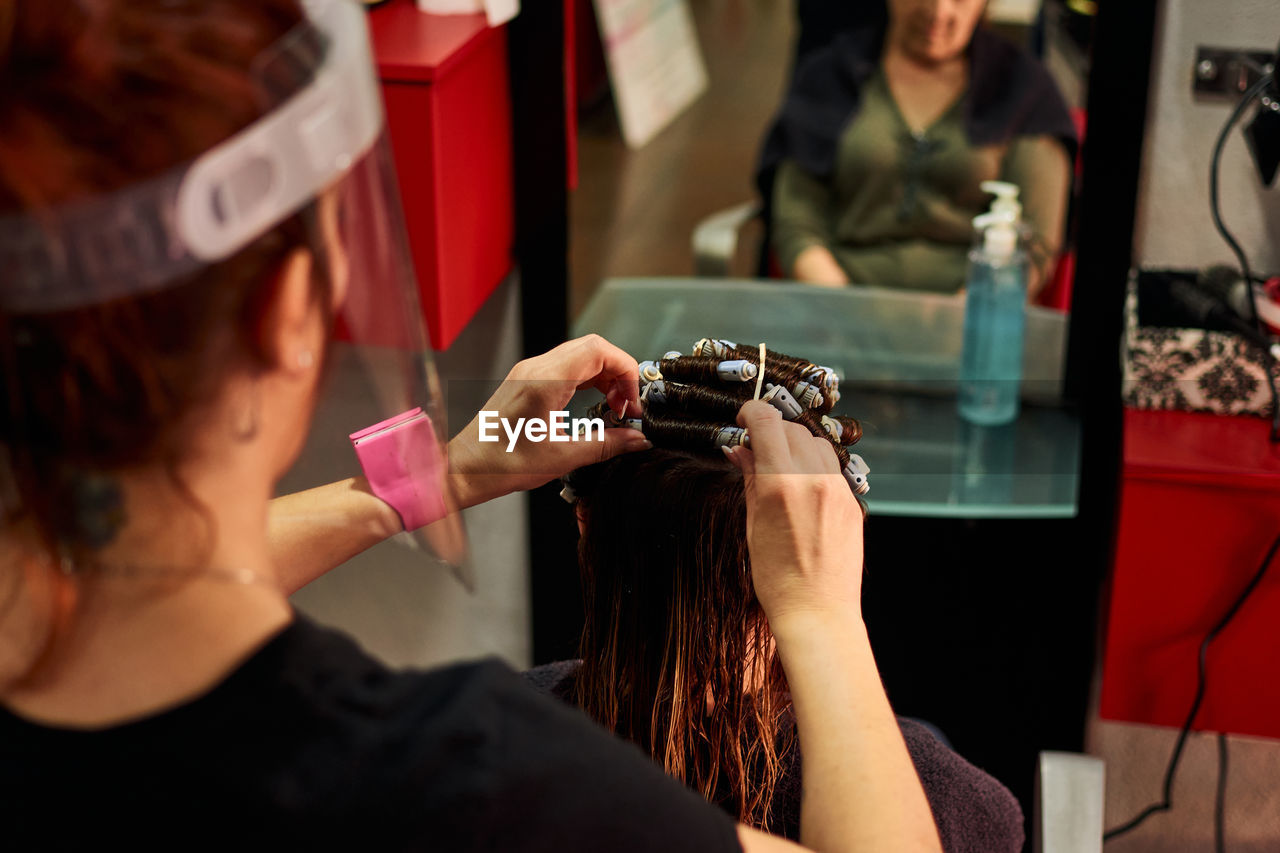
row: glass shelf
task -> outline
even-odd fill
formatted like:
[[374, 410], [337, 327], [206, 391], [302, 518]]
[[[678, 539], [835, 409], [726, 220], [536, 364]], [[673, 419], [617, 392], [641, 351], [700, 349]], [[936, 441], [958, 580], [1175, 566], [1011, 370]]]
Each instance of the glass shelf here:
[[857, 448], [870, 467], [869, 511], [881, 515], [969, 518], [1031, 518], [1072, 517], [1076, 514], [1079, 464], [1079, 420], [1059, 406], [1066, 331], [1065, 315], [1048, 309], [1028, 307], [1022, 413], [1014, 423], [1000, 427], [976, 427], [956, 415], [954, 395], [962, 336], [963, 301], [956, 297], [863, 287], [836, 290], [773, 282], [671, 278], [667, 279], [610, 279], [601, 286], [574, 327], [574, 336], [596, 332], [641, 360], [656, 359], [669, 350], [689, 351], [695, 341], [708, 335], [753, 345], [764, 340], [770, 347], [833, 367], [843, 379], [837, 412], [859, 418], [865, 434]]

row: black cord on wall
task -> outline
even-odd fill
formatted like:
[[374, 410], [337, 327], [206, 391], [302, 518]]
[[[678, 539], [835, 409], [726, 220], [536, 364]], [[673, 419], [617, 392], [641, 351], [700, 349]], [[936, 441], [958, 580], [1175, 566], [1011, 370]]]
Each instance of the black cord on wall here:
[[[1215, 228], [1234, 253], [1239, 263], [1245, 285], [1251, 321], [1257, 331], [1265, 337], [1266, 331], [1260, 322], [1253, 285], [1253, 277], [1246, 254], [1238, 242], [1226, 227], [1221, 215], [1220, 205], [1219, 176], [1221, 155], [1231, 130], [1244, 112], [1260, 94], [1272, 84], [1275, 78], [1273, 72], [1260, 78], [1247, 89], [1219, 133], [1213, 151], [1210, 169], [1210, 209]], [[1260, 347], [1263, 369], [1266, 375], [1272, 406], [1270, 441], [1280, 443], [1280, 400], [1275, 379], [1276, 363], [1268, 348]]]
[[[1178, 765], [1189, 734], [1200, 709], [1206, 691], [1207, 653], [1210, 643], [1235, 617], [1244, 604], [1261, 582], [1280, 547], [1280, 533], [1273, 541], [1261, 564], [1241, 593], [1226, 612], [1205, 636], [1199, 647], [1197, 666], [1197, 685], [1192, 705], [1178, 736], [1165, 773], [1161, 801], [1150, 805], [1129, 821], [1104, 833], [1104, 841], [1108, 841], [1136, 828], [1152, 815], [1170, 810], [1172, 806], [1172, 788]], [[1219, 779], [1219, 796], [1225, 796], [1225, 751], [1220, 744], [1220, 758], [1223, 769]]]

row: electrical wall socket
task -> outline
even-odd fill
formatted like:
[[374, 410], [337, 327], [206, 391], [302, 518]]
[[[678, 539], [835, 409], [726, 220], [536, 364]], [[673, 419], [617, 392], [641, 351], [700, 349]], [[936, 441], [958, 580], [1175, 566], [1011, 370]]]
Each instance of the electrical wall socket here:
[[1227, 97], [1237, 97], [1260, 78], [1272, 70], [1275, 54], [1263, 51], [1198, 46], [1193, 71], [1193, 91], [1200, 95], [1215, 95]]

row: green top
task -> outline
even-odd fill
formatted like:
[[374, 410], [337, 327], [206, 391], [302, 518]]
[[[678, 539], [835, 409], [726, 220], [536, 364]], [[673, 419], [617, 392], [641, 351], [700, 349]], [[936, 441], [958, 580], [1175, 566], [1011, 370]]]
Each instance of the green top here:
[[913, 132], [902, 116], [880, 68], [865, 82], [859, 113], [840, 136], [832, 180], [823, 182], [787, 159], [780, 165], [773, 188], [773, 246], [783, 269], [790, 275], [799, 252], [813, 244], [827, 246], [853, 283], [889, 285], [918, 290], [953, 292], [963, 286], [973, 233], [972, 218], [988, 210], [993, 197], [978, 189], [983, 180], [1004, 180], [1020, 186], [1024, 220], [1033, 232], [1030, 255], [1036, 283], [1045, 281], [1061, 243], [1069, 176], [1066, 152], [1052, 136], [1020, 136], [1005, 144], [974, 147], [964, 134], [963, 95], [922, 133]]

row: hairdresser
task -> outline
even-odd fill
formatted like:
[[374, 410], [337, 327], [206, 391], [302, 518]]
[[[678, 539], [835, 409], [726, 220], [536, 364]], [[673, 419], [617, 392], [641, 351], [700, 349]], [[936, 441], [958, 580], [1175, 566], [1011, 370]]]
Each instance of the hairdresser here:
[[[361, 847], [462, 850], [783, 850], [791, 846], [735, 824], [639, 754], [490, 661], [425, 672], [388, 670], [347, 639], [292, 612], [286, 595], [349, 553], [401, 527], [445, 531], [458, 510], [638, 445], [618, 432], [602, 444], [481, 445], [474, 423], [442, 448], [428, 414], [438, 409], [422, 346], [362, 15], [348, 0], [259, 0], [112, 0], [68, 5], [0, 0], [0, 328], [4, 526], [0, 533], [0, 786], [6, 850], [58, 849], [127, 839], [131, 847]], [[802, 843], [817, 850], [938, 850], [938, 834], [876, 673], [859, 610], [861, 516], [827, 444], [785, 423], [763, 403], [742, 410], [754, 449], [743, 452], [754, 582], [786, 667], [805, 753]], [[386, 409], [358, 449], [368, 476], [269, 504], [275, 485], [303, 447], [325, 372], [341, 375], [369, 358], [378, 343], [370, 392]], [[600, 339], [588, 337], [518, 365], [487, 406], [512, 419], [558, 411], [578, 386], [599, 387], [617, 409], [637, 405], [635, 361]], [[329, 342], [335, 324], [352, 347]]]

